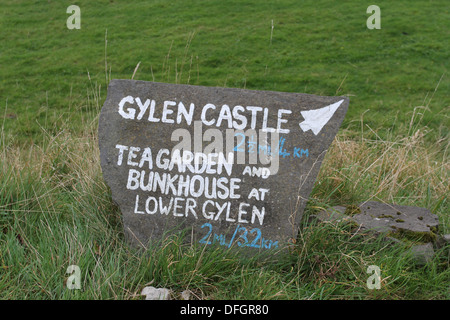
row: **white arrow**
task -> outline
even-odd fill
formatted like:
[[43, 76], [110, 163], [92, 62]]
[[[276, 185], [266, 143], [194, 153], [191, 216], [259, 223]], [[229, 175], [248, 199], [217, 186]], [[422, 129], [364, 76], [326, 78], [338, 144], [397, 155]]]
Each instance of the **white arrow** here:
[[304, 132], [311, 130], [316, 136], [328, 122], [344, 100], [343, 98], [342, 100], [322, 108], [313, 110], [301, 111], [301, 115], [303, 116], [305, 120], [298, 124]]

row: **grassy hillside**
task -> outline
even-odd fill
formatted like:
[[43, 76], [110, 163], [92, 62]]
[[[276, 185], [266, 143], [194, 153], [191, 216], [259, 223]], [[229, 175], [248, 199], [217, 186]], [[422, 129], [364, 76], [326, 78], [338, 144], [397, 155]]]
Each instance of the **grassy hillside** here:
[[[412, 243], [391, 245], [372, 235], [359, 233], [351, 224], [321, 224], [305, 219], [294, 251], [269, 264], [242, 258], [230, 252], [185, 244], [177, 234], [165, 240], [162, 246], [150, 246], [144, 251], [138, 251], [125, 244], [120, 214], [102, 177], [98, 152], [97, 123], [109, 79], [118, 78], [214, 86], [310, 93], [320, 95], [346, 95], [350, 97], [349, 111], [342, 127], [326, 156], [306, 210], [305, 218], [323, 208], [372, 200], [425, 207], [438, 215], [441, 223], [440, 233], [450, 233], [449, 196], [449, 78], [450, 26], [448, 1], [378, 1], [381, 11], [381, 30], [367, 30], [367, 3], [356, 1], [200, 1], [17, 1], [3, 0], [0, 14], [0, 299], [140, 299], [139, 293], [145, 285], [170, 288], [178, 294], [189, 289], [197, 299], [450, 299], [450, 249], [448, 245], [437, 250], [433, 259], [424, 266], [416, 266], [408, 250]], [[71, 3], [81, 7], [81, 30], [68, 30], [66, 9]], [[81, 290], [69, 290], [66, 285], [68, 265], [78, 265], [81, 270]], [[366, 284], [370, 264], [381, 268], [381, 290], [369, 290]]]
[[[448, 1], [377, 1], [381, 9], [381, 30], [369, 30], [366, 26], [368, 4], [360, 1], [280, 1], [264, 3], [257, 1], [107, 1], [84, 1], [3, 1], [0, 16], [0, 111], [8, 104], [5, 127], [20, 140], [40, 139], [39, 123], [48, 129], [65, 119], [64, 113], [83, 113], [86, 109], [86, 94], [91, 82], [99, 86], [100, 100], [105, 99], [108, 78], [130, 78], [139, 63], [134, 79], [278, 91], [301, 92], [322, 95], [348, 95], [352, 101], [344, 126], [357, 126], [363, 114], [366, 124], [373, 127], [396, 128], [409, 121], [417, 106], [424, 115], [423, 124], [433, 128], [437, 137], [446, 137], [449, 125], [448, 114], [450, 83], [448, 74], [450, 45]], [[68, 30], [66, 9], [71, 3], [81, 7], [81, 30]]]
[[[179, 299], [181, 291], [190, 290], [196, 299], [450, 299], [450, 245], [441, 247], [425, 266], [415, 264], [409, 249], [413, 243], [391, 245], [381, 238], [359, 230], [352, 224], [321, 224], [307, 221], [307, 217], [321, 209], [337, 204], [345, 205], [370, 200], [427, 207], [440, 218], [440, 233], [450, 233], [450, 221], [448, 203], [448, 182], [449, 162], [433, 150], [420, 133], [391, 140], [353, 139], [343, 132], [338, 135], [327, 155], [311, 197], [297, 243], [291, 253], [278, 256], [276, 261], [265, 263], [240, 257], [233, 252], [183, 242], [181, 235], [172, 235], [159, 246], [150, 245], [143, 252], [132, 248], [125, 241], [119, 212], [112, 202], [109, 190], [102, 179], [95, 127], [86, 125], [84, 133], [77, 135], [64, 126], [56, 135], [46, 135], [41, 146], [26, 149], [7, 147], [0, 152], [0, 299], [142, 299], [140, 293], [144, 286], [167, 287], [175, 292], [174, 298]], [[79, 265], [81, 273], [81, 290], [69, 290], [65, 284], [70, 275], [65, 272], [70, 265]], [[370, 290], [366, 284], [369, 276], [367, 270], [373, 264], [381, 269], [381, 289]]]

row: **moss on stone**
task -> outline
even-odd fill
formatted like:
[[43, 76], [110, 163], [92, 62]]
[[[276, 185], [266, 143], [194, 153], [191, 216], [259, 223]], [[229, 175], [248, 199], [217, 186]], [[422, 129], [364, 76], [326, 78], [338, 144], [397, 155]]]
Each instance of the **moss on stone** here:
[[395, 238], [401, 240], [405, 240], [415, 242], [423, 243], [436, 242], [437, 238], [437, 234], [431, 230], [431, 227], [429, 232], [423, 231], [413, 231], [392, 226], [392, 231], [387, 234], [387, 236]]
[[346, 209], [344, 213], [345, 214], [349, 216], [353, 216], [357, 214], [361, 213], [361, 210], [359, 206], [357, 205], [350, 205], [346, 206]]
[[391, 215], [387, 215], [383, 214], [383, 215], [378, 216], [378, 218], [388, 218], [393, 219], [395, 218]]

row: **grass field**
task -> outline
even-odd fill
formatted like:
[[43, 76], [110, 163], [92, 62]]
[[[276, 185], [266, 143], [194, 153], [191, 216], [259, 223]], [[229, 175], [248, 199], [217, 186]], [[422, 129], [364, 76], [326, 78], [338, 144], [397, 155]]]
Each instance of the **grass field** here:
[[108, 78], [130, 78], [139, 63], [134, 79], [265, 90], [300, 92], [322, 95], [347, 95], [352, 99], [345, 125], [358, 127], [360, 118], [364, 114], [365, 123], [371, 127], [398, 128], [409, 122], [416, 107], [423, 107], [423, 124], [433, 128], [437, 137], [446, 137], [449, 125], [448, 114], [450, 83], [448, 74], [450, 45], [449, 22], [449, 7], [446, 1], [379, 1], [381, 12], [381, 30], [369, 30], [366, 26], [368, 4], [360, 1], [279, 1], [271, 3], [256, 1], [136, 1], [76, 1], [81, 9], [81, 30], [69, 30], [66, 26], [68, 1], [3, 1], [1, 13], [0, 94], [2, 108], [9, 104], [5, 126], [21, 140], [37, 139], [41, 132], [37, 122], [50, 129], [55, 122], [63, 121], [65, 112], [78, 113], [86, 110], [86, 96], [92, 82], [99, 85], [100, 100], [105, 98]]
[[[0, 5], [0, 299], [140, 299], [139, 293], [145, 285], [164, 286], [178, 292], [187, 289], [200, 299], [450, 299], [449, 246], [437, 250], [435, 257], [424, 267], [415, 266], [407, 249], [409, 244], [392, 246], [373, 236], [357, 234], [352, 225], [304, 223], [295, 251], [268, 265], [239, 257], [230, 252], [187, 245], [177, 235], [165, 240], [164, 245], [139, 252], [124, 243], [120, 213], [111, 200], [110, 191], [102, 180], [97, 143], [97, 121], [110, 79], [131, 79], [213, 86], [350, 96], [350, 107], [342, 128], [327, 155], [308, 205], [306, 217], [324, 207], [373, 200], [426, 207], [440, 217], [442, 233], [450, 233], [448, 171], [450, 83], [449, 78], [450, 29], [448, 1], [378, 1], [381, 11], [381, 30], [369, 30], [366, 26], [368, 3], [357, 1], [212, 1], [75, 1], [4, 1]], [[68, 290], [65, 283], [67, 266], [79, 265], [82, 272], [82, 290]], [[71, 3], [81, 7], [81, 30], [68, 30], [66, 9]], [[381, 290], [369, 290], [366, 285], [368, 265], [380, 266], [382, 279]]]

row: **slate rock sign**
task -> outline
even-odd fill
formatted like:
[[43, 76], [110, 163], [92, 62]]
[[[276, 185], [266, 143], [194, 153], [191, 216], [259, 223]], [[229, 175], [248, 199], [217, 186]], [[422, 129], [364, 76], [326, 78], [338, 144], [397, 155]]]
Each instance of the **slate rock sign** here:
[[238, 248], [256, 252], [283, 248], [296, 238], [300, 220], [326, 151], [337, 133], [348, 107], [348, 99], [344, 97], [327, 97], [305, 94], [168, 84], [129, 80], [112, 80], [109, 85], [108, 94], [99, 118], [99, 145], [103, 175], [122, 214], [126, 237], [134, 244], [147, 246], [149, 240], [159, 240], [168, 233], [186, 230], [187, 240], [202, 244]]

